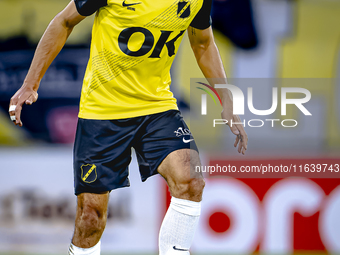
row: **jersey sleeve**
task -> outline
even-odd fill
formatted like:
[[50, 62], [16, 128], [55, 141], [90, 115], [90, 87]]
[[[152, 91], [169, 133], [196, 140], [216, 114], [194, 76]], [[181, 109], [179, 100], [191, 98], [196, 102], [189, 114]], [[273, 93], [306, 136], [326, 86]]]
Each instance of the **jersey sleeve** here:
[[98, 9], [107, 5], [107, 0], [74, 0], [78, 13], [83, 16], [89, 16], [96, 12]]
[[204, 0], [203, 4], [201, 8], [191, 23], [190, 26], [197, 29], [201, 29], [202, 30], [207, 28], [210, 27], [211, 23], [210, 12], [211, 12], [212, 0]]

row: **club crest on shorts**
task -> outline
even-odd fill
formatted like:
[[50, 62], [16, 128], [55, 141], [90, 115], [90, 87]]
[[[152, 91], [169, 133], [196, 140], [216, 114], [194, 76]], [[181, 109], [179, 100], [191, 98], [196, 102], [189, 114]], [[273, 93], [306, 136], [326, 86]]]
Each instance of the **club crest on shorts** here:
[[86, 183], [90, 183], [94, 182], [97, 178], [96, 165], [94, 164], [86, 164], [81, 166], [81, 179]]
[[181, 1], [178, 3], [177, 16], [180, 18], [186, 18], [190, 16], [190, 2], [186, 1]]

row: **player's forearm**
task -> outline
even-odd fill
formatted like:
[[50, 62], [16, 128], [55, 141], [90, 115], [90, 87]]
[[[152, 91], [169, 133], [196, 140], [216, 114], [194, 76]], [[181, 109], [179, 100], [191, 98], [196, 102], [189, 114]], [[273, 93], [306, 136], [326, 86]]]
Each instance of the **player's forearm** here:
[[[227, 83], [227, 78], [219, 52], [217, 47], [213, 39], [209, 39], [203, 43], [194, 45], [192, 48], [198, 64], [202, 72], [212, 86], [215, 86], [215, 84], [223, 84]], [[223, 107], [232, 107], [232, 95], [228, 89], [216, 89], [222, 100]]]
[[40, 41], [35, 52], [34, 57], [27, 75], [24, 81], [23, 86], [28, 86], [32, 87], [36, 91], [37, 91], [41, 80], [48, 68], [65, 44], [65, 43], [73, 28], [74, 27], [63, 20], [58, 14], [51, 22], [47, 28]]

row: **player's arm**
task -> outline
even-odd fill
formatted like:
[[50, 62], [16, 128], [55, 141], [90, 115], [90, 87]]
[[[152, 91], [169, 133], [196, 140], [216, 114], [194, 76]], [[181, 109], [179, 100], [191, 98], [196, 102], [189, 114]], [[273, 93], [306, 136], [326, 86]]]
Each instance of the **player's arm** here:
[[33, 59], [27, 75], [21, 87], [10, 100], [10, 113], [11, 119], [16, 125], [23, 126], [20, 118], [22, 106], [24, 103], [29, 105], [36, 101], [38, 97], [37, 91], [41, 80], [47, 69], [63, 47], [74, 26], [86, 17], [79, 14], [74, 1], [72, 0], [63, 11], [56, 15], [54, 19], [49, 24], [38, 45]]
[[[204, 16], [199, 17], [199, 19], [194, 18], [200, 22], [193, 23], [188, 29], [188, 34], [190, 42], [192, 48], [198, 64], [201, 70], [212, 86], [215, 84], [224, 84], [227, 82], [227, 78], [221, 59], [219, 52], [215, 43], [210, 23], [210, 9], [208, 10], [209, 20]], [[241, 121], [238, 115], [233, 115], [233, 101], [231, 93], [228, 89], [217, 89], [217, 90], [222, 100], [223, 111], [222, 109], [222, 118], [228, 120], [228, 124], [231, 121], [240, 123]], [[235, 148], [238, 144], [238, 152], [244, 154], [247, 148], [248, 138], [246, 133], [242, 124], [233, 124], [231, 128], [232, 133], [236, 135], [236, 139], [234, 144]]]

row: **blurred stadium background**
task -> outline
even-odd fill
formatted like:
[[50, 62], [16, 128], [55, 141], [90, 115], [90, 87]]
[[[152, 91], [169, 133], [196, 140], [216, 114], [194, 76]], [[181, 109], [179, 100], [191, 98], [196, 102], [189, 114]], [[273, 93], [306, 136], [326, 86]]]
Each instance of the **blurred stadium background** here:
[[[72, 159], [72, 144], [76, 127], [79, 98], [82, 81], [87, 62], [93, 17], [88, 18], [75, 28], [65, 47], [50, 68], [41, 83], [38, 102], [29, 107], [24, 107], [22, 117], [24, 128], [18, 128], [11, 123], [7, 113], [10, 98], [21, 85], [29, 67], [37, 42], [51, 19], [68, 4], [68, 0], [0, 0], [0, 231], [0, 254], [66, 254], [72, 234], [76, 200], [73, 194]], [[264, 86], [254, 94], [257, 108], [268, 109], [271, 103], [270, 93], [273, 83], [264, 81], [285, 78], [308, 78], [312, 85], [299, 85], [311, 91], [313, 100], [307, 105], [314, 117], [307, 119], [292, 110], [289, 114], [302, 123], [294, 132], [284, 132], [281, 127], [246, 128], [250, 138], [249, 150], [246, 157], [238, 156], [231, 144], [231, 136], [226, 138], [227, 145], [223, 155], [213, 157], [207, 152], [201, 152], [203, 163], [258, 160], [264, 163], [275, 158], [282, 161], [320, 159], [327, 163], [330, 159], [340, 162], [340, 91], [339, 87], [340, 67], [339, 43], [340, 33], [340, 1], [336, 0], [214, 0], [212, 15], [216, 39], [228, 76], [239, 79], [254, 78], [254, 82], [262, 79]], [[204, 196], [202, 216], [192, 249], [192, 254], [265, 253], [287, 254], [292, 253], [340, 253], [340, 172], [338, 178], [256, 179], [208, 178]], [[108, 222], [102, 241], [103, 254], [156, 254], [159, 227], [169, 201], [169, 197], [165, 183], [159, 176], [152, 178], [145, 183], [140, 183], [135, 158], [130, 167], [132, 188], [122, 189], [112, 192], [110, 200]], [[172, 70], [173, 78], [172, 89], [176, 95], [183, 114], [189, 117], [190, 95], [190, 78], [202, 77], [185, 36]], [[196, 132], [208, 129], [203, 124]]]

